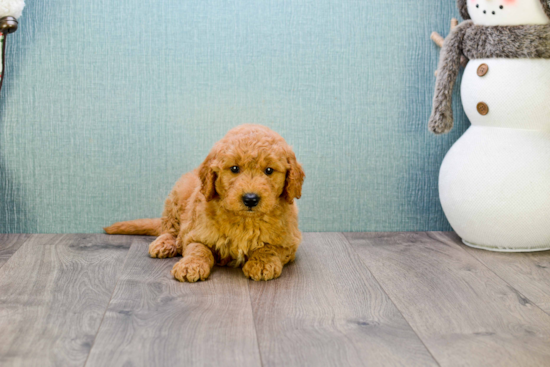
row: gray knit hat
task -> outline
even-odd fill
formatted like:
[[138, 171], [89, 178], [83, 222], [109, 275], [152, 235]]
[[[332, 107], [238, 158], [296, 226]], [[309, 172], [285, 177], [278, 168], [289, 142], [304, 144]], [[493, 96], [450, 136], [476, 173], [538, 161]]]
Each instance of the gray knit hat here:
[[[470, 19], [470, 17], [467, 8], [467, 0], [458, 0], [458, 8], [463, 19], [466, 20]], [[540, 1], [547, 16], [550, 18], [550, 0], [540, 0]]]

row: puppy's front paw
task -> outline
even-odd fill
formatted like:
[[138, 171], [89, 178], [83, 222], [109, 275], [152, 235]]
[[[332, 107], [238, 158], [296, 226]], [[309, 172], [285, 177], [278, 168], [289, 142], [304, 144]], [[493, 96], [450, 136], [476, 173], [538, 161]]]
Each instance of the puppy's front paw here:
[[283, 265], [278, 257], [271, 257], [267, 259], [251, 259], [245, 263], [242, 269], [245, 276], [256, 281], [264, 280], [265, 281], [277, 278], [281, 275]]
[[176, 256], [177, 251], [175, 238], [171, 235], [166, 233], [157, 238], [157, 239], [150, 244], [149, 249], [149, 253], [152, 258], [165, 258], [172, 257]]
[[205, 280], [209, 276], [211, 268], [209, 264], [205, 260], [198, 258], [189, 257], [185, 257], [175, 264], [171, 272], [174, 277], [181, 282], [195, 282], [199, 280]]

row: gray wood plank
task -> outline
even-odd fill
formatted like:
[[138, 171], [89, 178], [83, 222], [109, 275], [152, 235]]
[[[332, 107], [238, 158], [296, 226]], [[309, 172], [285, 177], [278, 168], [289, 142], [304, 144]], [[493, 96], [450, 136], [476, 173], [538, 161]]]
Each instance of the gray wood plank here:
[[116, 280], [129, 246], [128, 239], [123, 237], [111, 237], [104, 235], [35, 235], [24, 244], [0, 270], [0, 365], [4, 367], [9, 366], [83, 366], [88, 354], [104, 313], [116, 284]]
[[341, 233], [305, 233], [303, 243], [298, 252], [296, 262], [285, 267], [281, 278], [267, 282], [252, 282], [249, 285], [263, 366], [426, 366], [437, 365], [421, 341], [354, 252]]
[[171, 268], [181, 257], [169, 259], [153, 259], [148, 256], [148, 246], [152, 239], [142, 240], [132, 245], [121, 277], [107, 311], [86, 366], [217, 366], [261, 366], [247, 285], [248, 281], [239, 269], [215, 268], [207, 281], [192, 284], [177, 282], [170, 273]]
[[0, 269], [18, 249], [22, 246], [25, 241], [29, 239], [31, 235], [27, 234], [0, 234]]
[[484, 264], [504, 280], [523, 294], [536, 305], [549, 314], [550, 314], [550, 251], [526, 253], [499, 253], [472, 248], [465, 246], [462, 247], [469, 253]]
[[346, 237], [440, 364], [444, 366], [550, 366], [550, 317], [486, 267], [463, 250], [454, 235], [443, 233], [348, 233]]

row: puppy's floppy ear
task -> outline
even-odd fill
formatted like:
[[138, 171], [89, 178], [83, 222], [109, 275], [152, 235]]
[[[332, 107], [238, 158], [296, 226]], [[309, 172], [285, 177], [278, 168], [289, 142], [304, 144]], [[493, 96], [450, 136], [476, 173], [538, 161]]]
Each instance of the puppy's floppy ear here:
[[302, 187], [303, 182], [305, 178], [305, 174], [303, 170], [301, 165], [297, 161], [294, 152], [290, 151], [287, 160], [291, 167], [287, 170], [285, 184], [281, 195], [289, 204], [293, 203], [294, 198], [298, 199], [301, 197]]
[[204, 161], [199, 168], [199, 177], [202, 184], [201, 191], [205, 197], [207, 201], [210, 201], [219, 196], [216, 191], [215, 184], [217, 178], [217, 174], [212, 167], [215, 155], [215, 153], [211, 152]]

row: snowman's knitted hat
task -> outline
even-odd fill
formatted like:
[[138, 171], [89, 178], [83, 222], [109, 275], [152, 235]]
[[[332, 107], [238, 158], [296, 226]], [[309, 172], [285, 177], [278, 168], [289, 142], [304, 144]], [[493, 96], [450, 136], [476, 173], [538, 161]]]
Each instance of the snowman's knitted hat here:
[[[465, 21], [466, 20], [470, 19], [470, 18], [467, 7], [467, 0], [458, 0], [458, 7], [461, 14], [461, 15]], [[540, 1], [547, 16], [550, 18], [550, 0], [540, 0]]]

